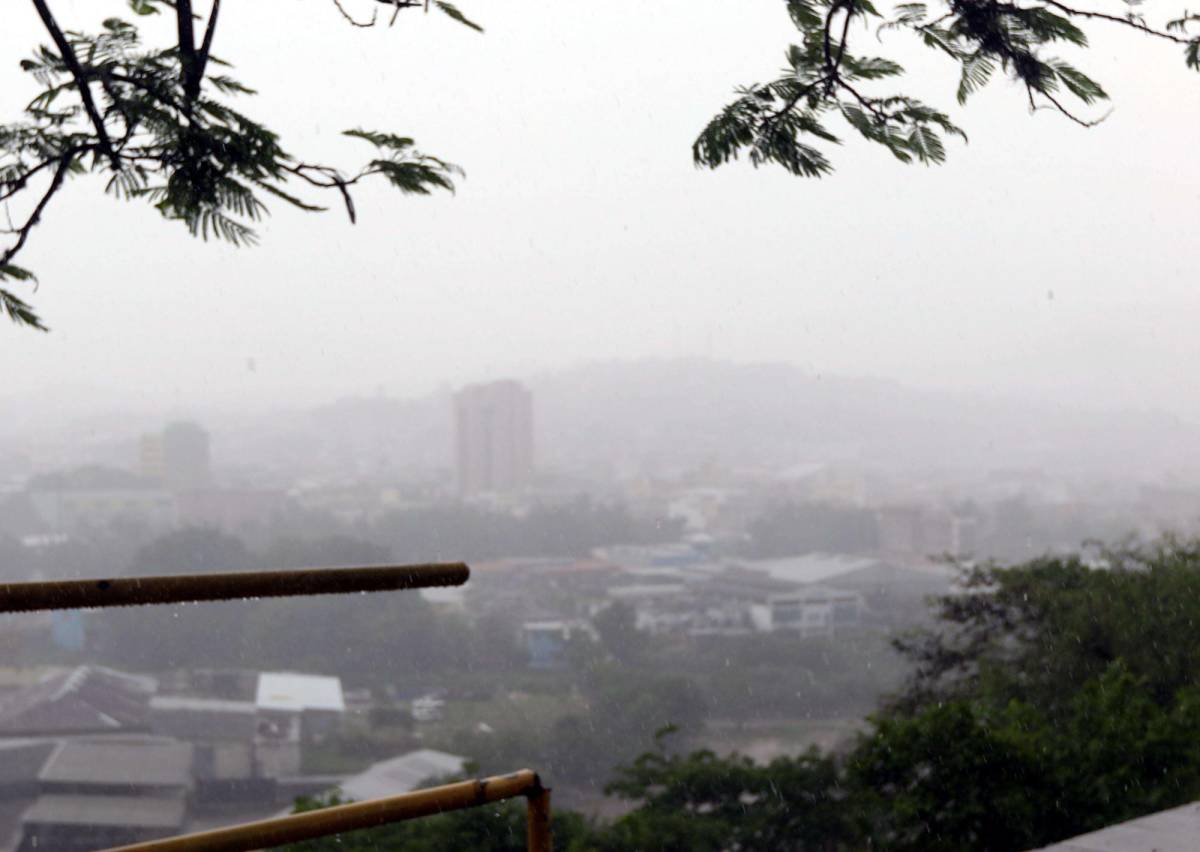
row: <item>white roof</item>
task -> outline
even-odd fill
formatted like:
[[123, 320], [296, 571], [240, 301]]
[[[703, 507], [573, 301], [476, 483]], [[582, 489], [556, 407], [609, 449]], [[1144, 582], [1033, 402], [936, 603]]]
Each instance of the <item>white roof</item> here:
[[151, 698], [149, 703], [152, 710], [173, 711], [184, 711], [236, 713], [251, 714], [255, 713], [258, 708], [252, 702], [187, 696], [167, 695], [156, 695]]
[[836, 577], [881, 564], [879, 560], [871, 557], [860, 557], [844, 555], [813, 553], [799, 556], [776, 559], [754, 560], [745, 560], [741, 562], [744, 567], [765, 572], [774, 579], [793, 583], [804, 584], [824, 582]]
[[423, 749], [374, 764], [358, 775], [348, 778], [339, 785], [345, 796], [356, 801], [363, 801], [410, 792], [427, 780], [463, 773], [468, 758], [430, 749]]
[[259, 674], [255, 703], [259, 709], [296, 712], [307, 710], [318, 710], [344, 712], [345, 706], [340, 678], [334, 677], [282, 672], [264, 672]]

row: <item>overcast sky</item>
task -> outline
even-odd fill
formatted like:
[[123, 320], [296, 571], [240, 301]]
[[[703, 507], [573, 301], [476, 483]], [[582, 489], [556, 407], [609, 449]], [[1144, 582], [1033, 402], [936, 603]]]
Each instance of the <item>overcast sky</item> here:
[[[743, 166], [702, 173], [690, 164], [690, 142], [735, 87], [775, 73], [793, 33], [781, 0], [608, 0], [461, 0], [460, 6], [488, 28], [482, 36], [439, 16], [405, 13], [393, 29], [359, 30], [345, 24], [329, 0], [229, 0], [215, 48], [260, 95], [240, 105], [279, 132], [288, 150], [352, 165], [368, 150], [336, 132], [356, 125], [413, 135], [423, 148], [462, 165], [468, 174], [454, 197], [414, 200], [378, 188], [359, 195], [360, 223], [352, 228], [340, 210], [309, 216], [279, 209], [253, 250], [200, 243], [144, 206], [116, 202], [81, 180], [59, 195], [22, 259], [43, 281], [33, 301], [53, 330], [47, 336], [0, 325], [1, 401], [86, 390], [177, 407], [205, 401], [254, 406], [373, 392], [418, 393], [448, 382], [547, 370], [595, 359], [705, 355], [742, 361], [788, 361], [822, 373], [872, 375], [920, 386], [1061, 397], [1074, 403], [1159, 408], [1200, 420], [1197, 256], [1200, 162], [1195, 152], [1200, 76], [1185, 69], [1179, 49], [1120, 32], [1096, 38], [1084, 64], [1112, 93], [1116, 110], [1102, 126], [1089, 132], [1045, 111], [1030, 117], [1020, 90], [1000, 80], [962, 110], [954, 106], [955, 68], [893, 33], [881, 49], [898, 51], [914, 74], [908, 89], [951, 110], [972, 137], [969, 146], [950, 141], [948, 164], [933, 169], [901, 165], [883, 150], [852, 139], [831, 154], [839, 171], [820, 182]], [[0, 29], [0, 115], [14, 118], [27, 93], [16, 63], [42, 35], [28, 2], [8, 2]], [[119, 0], [57, 0], [64, 25], [83, 29], [124, 8]], [[1150, 13], [1179, 11], [1152, 0]]]

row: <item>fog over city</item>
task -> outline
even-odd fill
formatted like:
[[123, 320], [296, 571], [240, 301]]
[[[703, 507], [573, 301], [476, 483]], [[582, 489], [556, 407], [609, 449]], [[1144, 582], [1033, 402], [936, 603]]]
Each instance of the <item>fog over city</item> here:
[[[524, 849], [545, 784], [554, 787], [553, 849], [1027, 850], [1200, 799], [1200, 343], [1195, 262], [1200, 163], [1194, 154], [1200, 85], [1181, 60], [1187, 25], [1156, 36], [1049, 0], [953, 2], [945, 15], [1017, 15], [1006, 37], [1044, 42], [1105, 84], [1074, 122], [1004, 75], [1020, 64], [1001, 53], [994, 81], [953, 110], [961, 71], [979, 59], [878, 29], [863, 0], [434, 3], [197, 1], [197, 25], [222, 9], [212, 53], [257, 94], [232, 99], [302, 161], [358, 162], [366, 146], [343, 129], [396, 132], [457, 167], [454, 191], [403, 195], [383, 182], [325, 186], [353, 192], [354, 225], [337, 192], [302, 197], [329, 210], [305, 213], [274, 197], [253, 247], [196, 239], [145, 201], [104, 195], [105, 173], [68, 179], [20, 251], [37, 284], [0, 272], [0, 283], [30, 303], [48, 331], [0, 323], [0, 852], [107, 848], [529, 768], [539, 779], [510, 802], [301, 843], [295, 849]], [[741, 160], [697, 169], [690, 145], [736, 89], [776, 74], [802, 28], [832, 96], [840, 62], [874, 86], [854, 51], [882, 54], [906, 65], [898, 87], [948, 111], [971, 141], [947, 137], [944, 165], [906, 165], [849, 131], [823, 147], [837, 170], [817, 180]], [[311, 596], [296, 574], [262, 599], [65, 609], [128, 578], [380, 566], [426, 565], [427, 588]], [[43, 84], [17, 65], [47, 38], [40, 0], [0, 12], [0, 197], [24, 189], [8, 169], [15, 122]], [[174, 46], [179, 19], [163, 0], [50, 0], [70, 39], [116, 14], [135, 21], [147, 46]], [[1087, 25], [1088, 47], [1042, 20], [1038, 10]], [[84, 78], [160, 94], [121, 68]], [[1092, 91], [1067, 68], [1065, 92]]]
[[[893, 379], [918, 388], [995, 392], [1101, 408], [1151, 408], [1200, 420], [1192, 363], [1200, 353], [1190, 322], [1198, 303], [1188, 251], [1200, 177], [1186, 128], [1200, 103], [1174, 52], [1121, 32], [1096, 31], [1086, 66], [1113, 95], [1113, 114], [1092, 132], [1028, 107], [1020, 89], [997, 81], [955, 112], [971, 142], [948, 141], [948, 161], [938, 168], [902, 168], [886, 153], [853, 139], [833, 150], [839, 172], [818, 182], [738, 165], [711, 173], [692, 167], [688, 145], [733, 89], [776, 71], [788, 42], [786, 9], [780, 3], [615, 3], [594, 7], [504, 0], [479, 11], [484, 35], [432, 14], [367, 31], [347, 26], [330, 3], [305, 15], [285, 13], [274, 3], [231, 3], [216, 47], [261, 95], [246, 104], [305, 156], [354, 160], [359, 145], [335, 134], [357, 125], [400, 132], [467, 171], [455, 194], [398, 202], [384, 187], [364, 187], [356, 227], [337, 209], [318, 217], [275, 206], [257, 248], [243, 250], [191, 240], [182, 228], [162, 228], [152, 208], [99, 197], [81, 182], [58, 200], [28, 249], [42, 282], [36, 299], [54, 333], [0, 338], [0, 359], [11, 365], [0, 399], [9, 409], [72, 396], [183, 408], [219, 403], [244, 409], [385, 391], [406, 397], [469, 381], [558, 370], [597, 360], [689, 356], [794, 364], [816, 374]], [[0, 31], [0, 49], [12, 60], [0, 91], [0, 107], [12, 115], [31, 92], [15, 64], [42, 35], [29, 4], [15, 4]], [[899, 52], [919, 95], [936, 104], [952, 104], [956, 77], [946, 60], [896, 34], [869, 43]], [[60, 3], [69, 26], [94, 26], [111, 11], [75, 0]], [[155, 17], [142, 25], [159, 34], [170, 24]], [[315, 57], [338, 57], [336, 75]]]

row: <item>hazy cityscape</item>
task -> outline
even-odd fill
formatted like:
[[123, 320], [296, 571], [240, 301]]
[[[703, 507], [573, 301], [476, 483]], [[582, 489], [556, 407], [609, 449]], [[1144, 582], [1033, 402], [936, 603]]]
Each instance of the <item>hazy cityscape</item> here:
[[560, 804], [602, 818], [622, 811], [603, 791], [616, 765], [646, 749], [663, 725], [678, 725], [681, 745], [764, 760], [844, 744], [911, 671], [888, 640], [929, 620], [928, 597], [951, 592], [962, 564], [1076, 552], [1089, 542], [1193, 532], [1200, 517], [1200, 486], [1173, 460], [1197, 429], [1167, 416], [1039, 409], [1035, 404], [916, 391], [891, 382], [814, 377], [792, 367], [692, 359], [599, 364], [525, 379], [472, 383], [419, 398], [359, 397], [281, 413], [194, 412], [189, 420], [101, 410], [36, 431], [9, 431], [0, 458], [0, 552], [6, 581], [463, 559], [473, 567], [469, 586], [395, 598], [315, 599], [4, 617], [0, 630], [6, 661], [0, 692], [0, 748], [4, 748], [2, 831], [11, 849], [95, 847], [99, 824], [115, 844], [286, 811], [293, 798], [335, 790], [371, 797], [404, 791], [431, 777], [535, 763], [555, 786]]
[[1194, 852], [1200, 845], [1200, 293], [1195, 283], [1200, 14], [1158, 2], [788, 0], [577, 4], [516, 0], [17, 0], [0, 11], [0, 831], [0, 852], [375, 852]]

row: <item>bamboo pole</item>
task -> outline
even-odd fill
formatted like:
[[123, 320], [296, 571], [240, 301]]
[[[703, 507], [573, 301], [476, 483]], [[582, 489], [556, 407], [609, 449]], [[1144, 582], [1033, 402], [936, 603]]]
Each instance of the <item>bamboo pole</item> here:
[[[318, 810], [181, 836], [120, 847], [108, 852], [245, 852], [407, 820], [523, 796], [530, 796], [530, 808], [535, 797], [541, 802], [539, 824], [545, 825], [539, 836], [549, 843], [549, 798], [536, 773], [530, 770], [520, 770], [510, 774], [456, 783], [385, 798], [330, 807]], [[539, 852], [550, 852], [550, 845], [533, 846], [534, 824], [531, 813], [529, 849]]]
[[553, 852], [551, 821], [550, 790], [539, 784], [526, 794], [527, 802], [527, 852]]
[[364, 592], [375, 592], [462, 585], [469, 578], [469, 568], [463, 563], [433, 564], [259, 571], [0, 584], [0, 613], [160, 604]]

